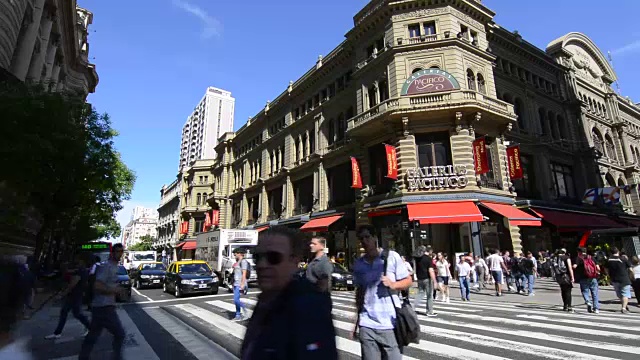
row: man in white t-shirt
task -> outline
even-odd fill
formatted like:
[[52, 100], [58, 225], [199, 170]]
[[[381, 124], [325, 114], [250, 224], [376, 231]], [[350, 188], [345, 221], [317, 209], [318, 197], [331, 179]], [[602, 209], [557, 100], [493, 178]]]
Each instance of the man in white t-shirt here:
[[494, 249], [491, 254], [487, 259], [489, 268], [495, 284], [496, 296], [502, 296], [502, 289], [501, 285], [502, 281], [503, 273], [508, 272], [503, 259], [499, 254], [498, 250]]
[[459, 282], [462, 301], [470, 301], [470, 294], [469, 279], [471, 275], [472, 270], [470, 265], [466, 260], [464, 255], [460, 255], [458, 264], [456, 266], [457, 273]]

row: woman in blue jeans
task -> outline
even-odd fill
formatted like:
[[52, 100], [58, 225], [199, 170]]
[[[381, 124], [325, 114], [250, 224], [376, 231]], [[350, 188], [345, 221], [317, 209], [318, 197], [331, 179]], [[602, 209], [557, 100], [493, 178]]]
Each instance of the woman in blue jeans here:
[[469, 277], [471, 270], [470, 265], [464, 260], [464, 256], [460, 255], [459, 262], [456, 267], [458, 276], [458, 280], [460, 284], [460, 289], [462, 301], [470, 301], [470, 296]]

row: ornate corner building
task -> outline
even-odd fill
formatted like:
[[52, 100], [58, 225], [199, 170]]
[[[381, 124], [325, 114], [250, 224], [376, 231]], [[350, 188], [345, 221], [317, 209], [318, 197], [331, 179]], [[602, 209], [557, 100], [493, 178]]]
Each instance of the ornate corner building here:
[[[236, 132], [221, 136], [211, 165], [212, 181], [206, 194], [208, 208], [203, 213], [193, 202], [193, 191], [185, 187], [183, 218], [189, 221], [189, 237], [200, 230], [208, 209], [219, 210], [220, 228], [265, 228], [278, 224], [326, 234], [331, 252], [350, 260], [359, 250], [354, 231], [359, 224], [373, 224], [383, 245], [408, 256], [419, 243], [430, 243], [434, 249], [452, 254], [467, 251], [483, 253], [490, 248], [533, 251], [563, 247], [574, 248], [585, 231], [623, 231], [611, 241], [625, 241], [636, 235], [640, 221], [633, 215], [640, 211], [638, 184], [640, 108], [611, 89], [617, 77], [600, 50], [584, 34], [572, 33], [550, 43], [546, 50], [538, 49], [513, 32], [503, 29], [493, 21], [494, 13], [477, 0], [429, 0], [404, 1], [382, 0], [369, 2], [354, 18], [354, 25], [343, 42], [294, 82]], [[621, 206], [583, 206], [581, 198], [588, 188], [622, 187]], [[507, 159], [514, 145], [518, 145], [522, 176], [514, 181]], [[388, 176], [388, 148], [393, 148], [397, 178]], [[361, 177], [362, 189], [352, 189], [356, 177]], [[486, 154], [485, 163], [478, 165], [478, 153]]]
[[94, 92], [99, 80], [94, 64], [89, 63], [88, 27], [93, 22], [93, 14], [89, 11], [77, 6], [75, 0], [14, 0], [0, 2], [0, 65], [3, 78], [10, 74], [12, 78], [23, 82], [40, 83], [50, 90], [70, 92], [85, 97], [89, 93]]

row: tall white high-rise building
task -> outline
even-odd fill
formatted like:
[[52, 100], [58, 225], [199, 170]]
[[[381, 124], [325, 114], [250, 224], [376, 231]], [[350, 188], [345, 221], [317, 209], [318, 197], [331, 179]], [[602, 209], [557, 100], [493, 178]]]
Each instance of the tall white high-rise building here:
[[130, 222], [123, 228], [121, 242], [126, 248], [139, 242], [141, 237], [147, 235], [156, 240], [157, 236], [158, 210], [151, 208], [146, 208], [142, 206], [136, 206], [132, 211]]
[[130, 220], [131, 221], [136, 220], [140, 218], [158, 218], [158, 214], [157, 209], [152, 208], [148, 208], [141, 206], [137, 206], [132, 210], [132, 214]]
[[204, 96], [195, 108], [193, 112], [188, 118], [183, 128], [182, 135], [179, 170], [191, 165], [197, 160], [202, 159], [212, 159], [216, 156], [214, 149], [220, 136], [226, 132], [233, 131], [233, 125], [235, 101], [230, 92], [209, 86]]

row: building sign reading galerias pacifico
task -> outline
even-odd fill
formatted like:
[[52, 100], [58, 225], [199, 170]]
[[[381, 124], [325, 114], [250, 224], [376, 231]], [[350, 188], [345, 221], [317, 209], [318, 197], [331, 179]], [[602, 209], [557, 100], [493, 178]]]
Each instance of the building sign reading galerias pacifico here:
[[464, 188], [467, 184], [467, 180], [466, 176], [467, 170], [465, 166], [455, 165], [448, 165], [444, 166], [433, 166], [408, 169], [406, 172], [406, 179], [408, 186], [408, 190], [412, 191], [419, 190], [434, 190], [445, 189]]

